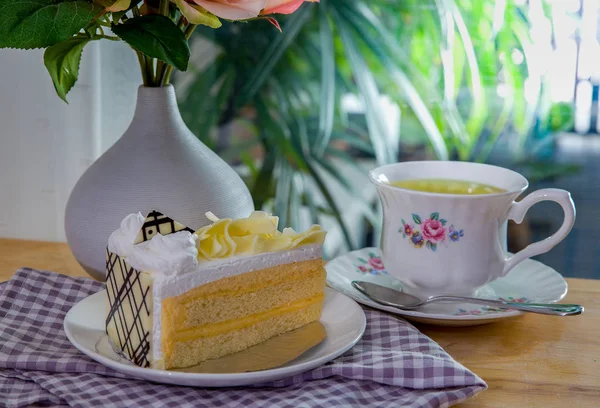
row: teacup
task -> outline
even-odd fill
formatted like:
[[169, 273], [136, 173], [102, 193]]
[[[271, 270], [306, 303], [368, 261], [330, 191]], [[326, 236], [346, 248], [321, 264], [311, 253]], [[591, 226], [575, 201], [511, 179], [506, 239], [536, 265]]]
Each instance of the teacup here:
[[[453, 295], [464, 296], [473, 295], [477, 289], [492, 281], [504, 276], [519, 263], [528, 258], [547, 252], [565, 238], [572, 228], [575, 218], [575, 206], [568, 191], [557, 189], [543, 189], [531, 193], [519, 201], [515, 201], [528, 187], [528, 180], [517, 172], [496, 166], [466, 162], [440, 161], [415, 161], [385, 165], [372, 170], [369, 174], [371, 180], [376, 186], [383, 205], [383, 228], [381, 242], [384, 263], [388, 272], [400, 280], [408, 292], [422, 298], [438, 295]], [[565, 213], [562, 225], [554, 235], [528, 246], [515, 254], [507, 253], [507, 220], [521, 223], [528, 209], [540, 201], [553, 201], [559, 204]], [[443, 179], [464, 180], [494, 186], [505, 191], [499, 193], [478, 195], [433, 193], [412, 190], [391, 186], [389, 182], [416, 179]]]

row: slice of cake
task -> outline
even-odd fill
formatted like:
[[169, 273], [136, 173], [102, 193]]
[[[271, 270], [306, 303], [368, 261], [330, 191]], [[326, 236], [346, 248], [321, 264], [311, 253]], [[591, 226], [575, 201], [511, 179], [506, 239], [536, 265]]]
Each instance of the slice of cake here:
[[320, 319], [324, 295], [325, 275], [322, 259], [322, 247], [326, 233], [316, 224], [302, 234], [288, 228], [278, 231], [278, 218], [263, 212], [255, 212], [245, 219], [219, 219], [211, 213], [206, 214], [213, 223], [195, 232], [159, 212], [153, 211], [145, 219], [140, 213], [128, 215], [109, 239], [107, 251], [107, 275], [106, 279], [108, 312], [105, 329], [116, 350], [137, 365], [165, 369], [186, 367], [243, 350], [278, 335], [298, 328]]

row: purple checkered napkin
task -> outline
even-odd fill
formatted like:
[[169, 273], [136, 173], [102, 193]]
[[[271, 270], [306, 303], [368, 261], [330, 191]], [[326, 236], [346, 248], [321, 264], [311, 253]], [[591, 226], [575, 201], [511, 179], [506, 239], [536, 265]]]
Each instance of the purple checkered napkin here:
[[71, 345], [63, 330], [63, 318], [74, 304], [105, 287], [101, 283], [85, 278], [73, 278], [54, 273], [22, 268], [0, 289], [0, 406], [17, 407], [41, 405], [89, 407], [185, 407], [340, 407], [356, 406], [367, 407], [447, 407], [473, 396], [488, 387], [481, 379], [451, 358], [442, 348], [405, 321], [378, 311], [366, 310], [367, 328], [362, 340], [352, 349], [332, 362], [314, 370], [272, 383], [250, 387], [211, 389], [166, 385], [131, 379], [88, 358]]

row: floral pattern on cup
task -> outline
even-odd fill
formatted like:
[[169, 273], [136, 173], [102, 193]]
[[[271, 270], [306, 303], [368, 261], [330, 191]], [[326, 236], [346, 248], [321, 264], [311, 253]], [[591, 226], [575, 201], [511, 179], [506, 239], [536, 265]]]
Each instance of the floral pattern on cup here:
[[460, 229], [456, 229], [453, 224], [446, 228], [447, 220], [439, 218], [439, 212], [433, 212], [429, 217], [424, 220], [417, 214], [411, 213], [413, 224], [408, 223], [403, 219], [401, 219], [402, 225], [398, 232], [402, 234], [403, 238], [408, 238], [410, 244], [416, 248], [421, 248], [425, 246], [431, 250], [436, 251], [439, 243], [445, 242], [448, 237], [451, 242], [458, 242], [464, 235], [464, 230]]
[[358, 270], [358, 271], [364, 274], [381, 275], [387, 275], [388, 273], [385, 269], [382, 259], [373, 252], [369, 252], [369, 260], [358, 256], [357, 261], [361, 263], [355, 266]]
[[[492, 307], [483, 306], [478, 308], [469, 310], [460, 308], [452, 315], [457, 316], [473, 316], [490, 314], [508, 312], [512, 309], [504, 309]], [[524, 297], [517, 298], [511, 297], [505, 298], [501, 297], [497, 299], [507, 302], [524, 303], [530, 302], [530, 300]]]

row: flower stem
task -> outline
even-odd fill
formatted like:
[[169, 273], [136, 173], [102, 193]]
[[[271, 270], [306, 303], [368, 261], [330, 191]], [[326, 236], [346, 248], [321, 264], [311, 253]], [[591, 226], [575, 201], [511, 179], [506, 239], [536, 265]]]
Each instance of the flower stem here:
[[160, 14], [168, 17], [169, 11], [169, 0], [160, 0], [160, 4], [159, 11]]
[[177, 27], [183, 30], [185, 26], [185, 17], [182, 15], [181, 15], [177, 24]]
[[102, 34], [98, 34], [100, 35], [97, 35], [93, 38], [104, 39], [105, 39], [113, 41], [121, 41], [121, 39], [119, 37], [106, 35]]
[[163, 72], [163, 74], [161, 80], [161, 86], [165, 86], [169, 85], [170, 76], [171, 76], [173, 70], [173, 66], [168, 64]]
[[136, 50], [134, 50], [137, 56], [141, 71], [143, 83], [144, 86], [148, 86], [148, 80], [145, 65], [144, 57], [142, 53]]
[[197, 25], [193, 24], [189, 24], [186, 28], [184, 32], [185, 37], [189, 40], [194, 30], [196, 29]]
[[[157, 60], [156, 69], [156, 76], [155, 78], [156, 86], [163, 86], [163, 81], [168, 70], [168, 64], [161, 60]], [[160, 0], [159, 10], [159, 14], [164, 16], [169, 17], [169, 6], [170, 0]]]
[[148, 86], [156, 86], [156, 80], [154, 68], [154, 59], [144, 55], [145, 61], [146, 72], [148, 83], [147, 87]]
[[161, 86], [162, 82], [162, 79], [164, 76], [167, 64], [161, 60], [157, 60], [156, 71], [156, 78], [157, 86]]
[[[154, 58], [149, 57], [145, 55], [141, 52], [135, 50], [139, 60], [143, 81], [144, 86], [150, 87], [154, 87], [158, 85], [156, 76], [155, 71]], [[138, 7], [135, 6], [132, 8], [132, 12], [135, 17], [139, 17], [141, 15]], [[167, 1], [167, 10], [168, 8], [168, 0]]]

